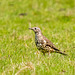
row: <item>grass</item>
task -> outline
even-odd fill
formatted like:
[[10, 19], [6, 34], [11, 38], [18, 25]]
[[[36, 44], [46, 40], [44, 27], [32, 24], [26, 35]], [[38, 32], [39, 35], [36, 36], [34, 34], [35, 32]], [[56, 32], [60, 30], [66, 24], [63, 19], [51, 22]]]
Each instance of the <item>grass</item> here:
[[[0, 75], [75, 75], [75, 9], [75, 4], [74, 0], [64, 0], [66, 1], [60, 0], [28, 0], [1, 0], [0, 3]], [[50, 57], [48, 55], [44, 56], [43, 55], [42, 53], [39, 53], [35, 45], [34, 38], [34, 33], [27, 28], [32, 27], [36, 27], [36, 26], [41, 28], [43, 35], [44, 35], [56, 45], [61, 51], [65, 51], [69, 56], [64, 56], [56, 53], [52, 53]], [[21, 15], [21, 13], [26, 13], [23, 15]]]

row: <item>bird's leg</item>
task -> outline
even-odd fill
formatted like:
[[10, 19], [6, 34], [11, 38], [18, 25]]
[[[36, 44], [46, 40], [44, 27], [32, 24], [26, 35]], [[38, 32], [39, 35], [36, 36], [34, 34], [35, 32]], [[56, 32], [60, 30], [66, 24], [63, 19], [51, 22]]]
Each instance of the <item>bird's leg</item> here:
[[49, 56], [51, 56], [50, 50], [48, 53]]
[[44, 57], [45, 55], [45, 53], [43, 52]]

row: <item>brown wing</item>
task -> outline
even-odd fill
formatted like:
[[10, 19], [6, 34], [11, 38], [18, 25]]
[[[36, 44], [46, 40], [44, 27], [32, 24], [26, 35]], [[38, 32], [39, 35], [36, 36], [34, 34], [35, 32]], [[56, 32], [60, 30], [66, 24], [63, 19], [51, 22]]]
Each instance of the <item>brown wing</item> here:
[[46, 41], [46, 46], [49, 46], [55, 50], [60, 51], [52, 42], [45, 37], [44, 38]]

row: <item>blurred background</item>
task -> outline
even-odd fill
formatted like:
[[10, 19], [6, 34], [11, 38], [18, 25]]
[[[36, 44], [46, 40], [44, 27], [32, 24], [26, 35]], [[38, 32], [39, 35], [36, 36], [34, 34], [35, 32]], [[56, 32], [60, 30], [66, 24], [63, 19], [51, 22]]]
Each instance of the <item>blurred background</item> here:
[[[75, 1], [73, 0], [0, 0], [0, 75], [20, 75], [24, 74], [25, 75], [62, 75], [74, 75], [75, 73], [75, 52]], [[34, 33], [28, 29], [30, 27], [39, 27], [42, 31], [43, 35], [44, 35], [56, 45], [61, 51], [65, 51], [69, 56], [70, 57], [65, 57], [61, 55], [53, 53], [50, 58], [47, 54], [45, 57], [44, 57], [41, 52], [40, 55], [35, 45], [34, 38]]]

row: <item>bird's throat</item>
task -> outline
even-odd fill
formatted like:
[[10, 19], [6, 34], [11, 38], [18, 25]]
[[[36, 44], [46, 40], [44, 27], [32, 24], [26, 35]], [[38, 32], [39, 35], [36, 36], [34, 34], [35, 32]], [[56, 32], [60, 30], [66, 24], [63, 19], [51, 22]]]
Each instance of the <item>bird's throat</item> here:
[[39, 39], [40, 42], [43, 38], [42, 33], [36, 33], [35, 36], [35, 40], [37, 43]]

